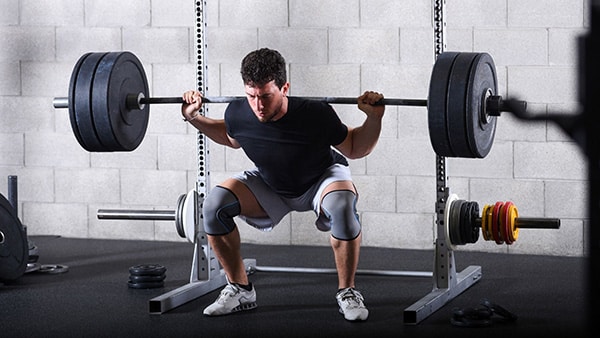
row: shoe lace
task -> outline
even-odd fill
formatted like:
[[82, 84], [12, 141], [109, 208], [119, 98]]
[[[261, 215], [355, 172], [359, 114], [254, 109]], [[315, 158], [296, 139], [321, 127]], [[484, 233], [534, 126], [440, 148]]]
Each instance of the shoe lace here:
[[361, 293], [351, 288], [347, 288], [346, 290], [342, 291], [343, 292], [339, 296], [342, 302], [346, 302], [349, 308], [350, 307], [358, 307], [363, 306], [363, 303], [364, 299]]
[[227, 302], [228, 299], [234, 296], [240, 292], [239, 288], [231, 284], [229, 284], [221, 291], [219, 299], [219, 303], [223, 303]]

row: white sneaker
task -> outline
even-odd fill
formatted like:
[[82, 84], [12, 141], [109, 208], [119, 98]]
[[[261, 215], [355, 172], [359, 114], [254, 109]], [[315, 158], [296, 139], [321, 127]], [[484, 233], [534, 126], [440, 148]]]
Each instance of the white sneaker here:
[[253, 285], [251, 291], [248, 291], [236, 285], [228, 283], [222, 291], [216, 301], [204, 310], [203, 314], [207, 316], [216, 316], [225, 315], [244, 310], [250, 310], [257, 307], [256, 300], [256, 293]]
[[345, 319], [351, 321], [363, 321], [367, 319], [369, 313], [367, 309], [364, 304], [364, 298], [360, 292], [352, 288], [345, 288], [340, 291], [336, 294], [336, 298], [339, 306], [339, 312], [344, 315]]

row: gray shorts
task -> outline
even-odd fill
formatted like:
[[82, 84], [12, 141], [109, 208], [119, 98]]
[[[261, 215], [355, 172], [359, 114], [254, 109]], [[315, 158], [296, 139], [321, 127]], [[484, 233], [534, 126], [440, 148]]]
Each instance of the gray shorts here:
[[324, 219], [326, 215], [321, 215], [320, 210], [321, 195], [325, 188], [330, 184], [337, 181], [351, 181], [352, 179], [349, 167], [341, 164], [334, 164], [326, 170], [319, 180], [302, 195], [295, 198], [287, 198], [276, 193], [267, 185], [259, 174], [256, 168], [242, 172], [232, 177], [246, 184], [269, 217], [257, 218], [247, 217], [240, 215], [239, 217], [247, 223], [256, 228], [265, 231], [270, 231], [278, 224], [285, 215], [292, 211], [306, 211], [313, 210], [318, 218], [315, 223], [320, 230], [324, 231], [328, 230], [327, 221]]

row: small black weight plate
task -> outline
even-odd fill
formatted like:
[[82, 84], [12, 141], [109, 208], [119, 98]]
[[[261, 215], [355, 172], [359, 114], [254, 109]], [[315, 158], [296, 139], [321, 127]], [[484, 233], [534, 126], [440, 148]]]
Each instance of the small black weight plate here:
[[141, 289], [160, 288], [164, 286], [164, 282], [160, 281], [161, 282], [151, 282], [137, 283], [130, 281], [128, 281], [128, 288]]
[[470, 225], [470, 232], [469, 243], [475, 243], [478, 241], [480, 234], [480, 228], [477, 224], [476, 220], [479, 216], [479, 206], [477, 202], [471, 202], [471, 208], [470, 212], [471, 212], [469, 221]]
[[17, 279], [25, 273], [28, 261], [28, 245], [26, 232], [9, 201], [4, 196], [0, 194], [0, 281], [9, 281]]
[[88, 53], [80, 58], [81, 63], [76, 65], [73, 71], [70, 85], [69, 106], [72, 127], [75, 123], [77, 127], [73, 129], [76, 137], [83, 148], [91, 152], [104, 151], [106, 147], [102, 144], [99, 138], [95, 127], [92, 109], [92, 95], [94, 78], [98, 64], [101, 59], [106, 53]]
[[129, 277], [129, 281], [133, 283], [144, 283], [155, 282], [159, 282], [163, 281], [166, 277], [165, 273], [160, 275], [130, 275]]
[[167, 268], [163, 266], [158, 264], [141, 264], [139, 265], [133, 266], [129, 268], [130, 275], [143, 276], [148, 276], [161, 275], [165, 273]]
[[433, 68], [430, 81], [427, 104], [428, 108], [428, 125], [430, 140], [434, 151], [440, 156], [453, 157], [455, 156], [450, 144], [447, 127], [447, 111], [448, 89], [451, 71], [455, 60], [459, 53], [457, 52], [444, 52], [438, 56]]
[[69, 267], [65, 265], [55, 264], [42, 264], [39, 270], [35, 271], [38, 273], [55, 274], [57, 274], [64, 273], [69, 271]]
[[486, 53], [478, 53], [474, 60], [469, 76], [469, 87], [467, 91], [466, 121], [468, 141], [471, 152], [475, 158], [484, 158], [490, 151], [494, 140], [497, 117], [488, 115], [486, 111], [486, 98], [492, 95], [498, 95], [496, 70], [494, 62], [491, 56]]
[[455, 157], [462, 157], [469, 158], [474, 157], [469, 146], [467, 131], [467, 108], [469, 105], [467, 93], [469, 88], [470, 72], [473, 61], [478, 53], [465, 53], [458, 54], [452, 68], [448, 90], [447, 115], [447, 125], [450, 144], [454, 152]]
[[128, 94], [137, 95], [141, 92], [147, 98], [149, 94], [147, 79], [140, 60], [133, 54], [129, 52], [110, 52], [100, 61], [94, 77], [92, 100], [92, 105], [95, 125], [99, 138], [107, 147], [109, 151], [134, 151], [142, 141], [145, 135], [149, 119], [149, 105], [145, 105], [143, 110], [129, 109], [126, 103]]

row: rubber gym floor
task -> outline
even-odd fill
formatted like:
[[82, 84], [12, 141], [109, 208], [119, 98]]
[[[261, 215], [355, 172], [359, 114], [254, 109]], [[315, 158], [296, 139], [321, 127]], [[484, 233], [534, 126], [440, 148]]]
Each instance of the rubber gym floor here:
[[[39, 264], [68, 266], [68, 272], [58, 273], [28, 272], [13, 282], [0, 284], [0, 337], [325, 337], [585, 337], [589, 331], [586, 292], [586, 258], [468, 252], [455, 250], [456, 269], [460, 271], [470, 265], [477, 265], [482, 267], [482, 279], [416, 325], [403, 323], [403, 311], [433, 290], [432, 278], [370, 275], [357, 275], [357, 288], [361, 290], [370, 313], [368, 321], [356, 323], [348, 322], [339, 314], [335, 300], [337, 276], [325, 273], [256, 272], [249, 277], [256, 287], [258, 308], [224, 317], [204, 317], [201, 311], [218, 296], [219, 289], [161, 314], [150, 314], [149, 300], [188, 283], [194, 246], [188, 243], [64, 238], [55, 236], [33, 236], [29, 238], [39, 249]], [[243, 244], [242, 251], [243, 258], [256, 258], [258, 266], [324, 268], [333, 268], [333, 256], [330, 247], [278, 246]], [[359, 269], [370, 270], [432, 272], [433, 251], [362, 247]], [[509, 321], [495, 313], [486, 327], [460, 327], [450, 323], [454, 310], [480, 307], [484, 298], [517, 315], [517, 321]], [[129, 268], [141, 264], [160, 264], [167, 268], [164, 287], [149, 289], [128, 288]]]

